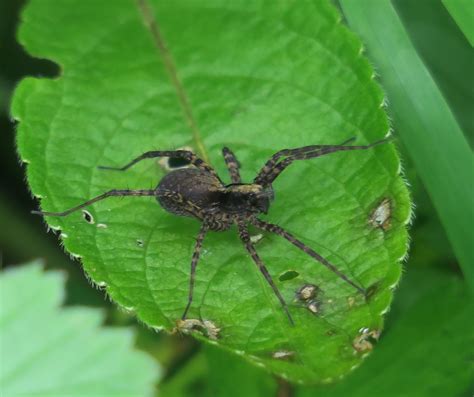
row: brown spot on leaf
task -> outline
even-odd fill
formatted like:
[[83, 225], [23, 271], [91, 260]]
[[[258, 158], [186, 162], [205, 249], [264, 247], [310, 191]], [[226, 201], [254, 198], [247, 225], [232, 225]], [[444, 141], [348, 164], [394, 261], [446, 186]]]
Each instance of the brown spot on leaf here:
[[359, 333], [354, 339], [352, 345], [357, 352], [368, 352], [373, 349], [373, 345], [377, 342], [380, 336], [380, 330], [371, 330], [368, 328], [362, 328]]
[[177, 320], [176, 325], [175, 331], [184, 333], [189, 334], [193, 332], [197, 332], [206, 337], [212, 340], [217, 340], [219, 337], [220, 329], [213, 322], [209, 320], [189, 319], [183, 320]]
[[304, 285], [300, 287], [296, 293], [296, 298], [300, 301], [307, 301], [315, 297], [319, 291], [319, 287], [313, 284], [304, 284]]

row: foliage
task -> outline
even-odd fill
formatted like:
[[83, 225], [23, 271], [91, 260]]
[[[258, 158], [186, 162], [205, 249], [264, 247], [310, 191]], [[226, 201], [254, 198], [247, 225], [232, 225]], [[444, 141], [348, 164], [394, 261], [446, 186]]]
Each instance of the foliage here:
[[349, 376], [341, 383], [318, 388], [301, 389], [296, 397], [307, 397], [317, 395], [323, 397], [363, 396], [380, 395], [391, 397], [397, 397], [402, 395], [407, 397], [458, 396], [464, 395], [472, 385], [474, 369], [474, 335], [472, 331], [472, 316], [474, 305], [466, 284], [458, 277], [445, 272], [412, 269], [402, 284], [390, 318], [390, 327], [377, 348], [366, 364]]
[[461, 29], [471, 45], [474, 46], [474, 28], [472, 23], [474, 19], [474, 8], [472, 4], [469, 0], [443, 0], [443, 3], [457, 23], [460, 29]]
[[[383, 109], [384, 97], [367, 60], [360, 54], [361, 44], [340, 22], [340, 14], [326, 1], [289, 3], [166, 2], [116, 1], [112, 8], [107, 2], [33, 0], [24, 11], [19, 39], [31, 54], [56, 61], [61, 67], [61, 76], [56, 80], [29, 78], [22, 81], [14, 94], [13, 115], [19, 121], [18, 144], [21, 159], [28, 164], [28, 183], [44, 210], [63, 210], [114, 187], [147, 188], [156, 184], [165, 171], [153, 162], [141, 164], [124, 174], [99, 171], [96, 165], [120, 165], [146, 150], [191, 146], [225, 176], [220, 149], [227, 144], [238, 154], [244, 179], [249, 181], [267, 158], [278, 149], [318, 143], [339, 143], [354, 135], [361, 144], [383, 138], [390, 128]], [[292, 301], [296, 290], [306, 282], [321, 286], [322, 315], [315, 316], [296, 302], [291, 305], [297, 327], [291, 327], [272, 293], [232, 232], [209, 234], [198, 270], [195, 297], [190, 317], [211, 320], [219, 329], [218, 345], [293, 381], [328, 382], [341, 376], [359, 364], [366, 351], [356, 351], [353, 345], [363, 328], [378, 332], [383, 326], [382, 315], [391, 303], [391, 288], [397, 284], [407, 245], [406, 225], [411, 210], [406, 188], [399, 175], [399, 158], [391, 144], [368, 151], [340, 153], [313, 161], [293, 165], [276, 183], [276, 199], [268, 218], [296, 234], [373, 293], [368, 303], [332, 273], [274, 236], [265, 236], [257, 246], [287, 301]], [[198, 223], [192, 219], [176, 218], [164, 212], [152, 199], [132, 198], [123, 200], [110, 199], [89, 208], [93, 220], [87, 223], [79, 212], [66, 218], [47, 218], [50, 227], [59, 230], [66, 249], [81, 260], [89, 276], [118, 303], [156, 329], [173, 330], [186, 304], [189, 266]], [[383, 228], [370, 221], [375, 209], [388, 198], [390, 216]], [[299, 277], [283, 282], [278, 278], [289, 269], [299, 273]], [[291, 360], [274, 359], [274, 352], [291, 351]]]
[[[368, 396], [406, 397], [461, 396], [472, 386], [474, 343], [471, 318], [474, 304], [469, 298], [469, 290], [459, 277], [451, 275], [445, 271], [430, 270], [414, 268], [405, 276], [390, 314], [390, 322], [375, 350], [364, 365], [336, 384], [307, 387], [298, 387], [295, 391], [295, 397], [319, 396], [323, 397]], [[188, 363], [174, 380], [168, 383], [162, 391], [166, 396], [181, 397], [228, 395], [221, 390], [227, 390], [232, 394], [236, 384], [248, 388], [245, 395], [268, 396], [275, 395], [270, 378], [259, 369], [242, 368], [235, 360], [221, 352], [206, 350]], [[207, 385], [197, 393], [195, 385]], [[216, 387], [222, 393], [215, 393]]]
[[391, 103], [391, 112], [398, 127], [398, 131], [437, 210], [468, 282], [474, 292], [474, 259], [472, 227], [474, 220], [474, 192], [469, 182], [473, 175], [473, 154], [456, 120], [436, 84], [416, 52], [393, 6], [386, 2], [366, 2], [367, 8], [348, 0], [341, 0], [342, 7], [351, 27], [362, 36], [368, 47], [371, 55], [376, 61]]
[[81, 307], [60, 308], [64, 295], [64, 280], [60, 272], [51, 272], [43, 273], [41, 265], [38, 262], [0, 272], [0, 289], [2, 293], [2, 303], [0, 307], [0, 337], [2, 349], [2, 365], [0, 373], [0, 382], [3, 396], [23, 395], [60, 395], [64, 396], [105, 395], [123, 396], [138, 395], [151, 395], [159, 373], [156, 363], [143, 353], [133, 350], [132, 346], [134, 334], [131, 329], [104, 327], [99, 327], [104, 319], [103, 313], [97, 310]]

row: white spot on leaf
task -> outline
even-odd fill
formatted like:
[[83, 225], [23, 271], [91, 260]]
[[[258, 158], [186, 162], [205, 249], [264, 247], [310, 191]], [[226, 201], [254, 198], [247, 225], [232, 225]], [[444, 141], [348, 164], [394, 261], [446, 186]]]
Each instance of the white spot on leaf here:
[[220, 329], [213, 322], [209, 320], [189, 319], [179, 320], [176, 322], [176, 326], [175, 330], [183, 333], [188, 334], [193, 332], [197, 332], [204, 336], [208, 337], [211, 340], [217, 340], [219, 337]]
[[380, 228], [385, 231], [390, 228], [391, 208], [391, 203], [390, 199], [386, 198], [382, 200], [372, 212], [369, 218], [369, 224], [376, 228]]

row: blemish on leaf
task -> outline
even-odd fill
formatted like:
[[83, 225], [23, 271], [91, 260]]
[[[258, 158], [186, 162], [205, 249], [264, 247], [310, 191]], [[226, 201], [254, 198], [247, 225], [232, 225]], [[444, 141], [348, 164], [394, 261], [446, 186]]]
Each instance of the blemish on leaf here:
[[189, 319], [179, 320], [176, 323], [176, 330], [183, 333], [188, 334], [193, 332], [197, 332], [211, 340], [217, 340], [219, 337], [220, 329], [213, 322], [209, 320]]
[[304, 285], [300, 287], [296, 293], [296, 299], [300, 301], [307, 301], [315, 297], [319, 291], [319, 287], [313, 284], [304, 284]]
[[208, 335], [209, 339], [216, 340], [218, 339], [220, 331], [220, 327], [219, 329], [212, 321], [208, 320], [204, 320], [203, 322], [206, 332], [207, 330], [207, 337]]
[[378, 341], [380, 334], [380, 330], [371, 330], [368, 328], [363, 328], [359, 330], [359, 334], [354, 338], [352, 345], [357, 352], [368, 352], [372, 350], [374, 344]]
[[321, 311], [321, 302], [315, 299], [313, 299], [309, 301], [306, 306], [309, 311], [315, 315], [320, 313]]
[[279, 351], [277, 351], [272, 354], [272, 357], [276, 359], [282, 360], [286, 360], [290, 359], [294, 356], [295, 352], [291, 351], [283, 350]]
[[263, 234], [257, 234], [252, 236], [251, 235], [250, 239], [253, 244], [257, 244], [258, 242], [262, 240], [263, 236]]
[[385, 198], [380, 202], [370, 215], [369, 220], [369, 224], [375, 228], [380, 228], [385, 231], [389, 229], [391, 225], [390, 226], [391, 212], [391, 202], [389, 198]]
[[348, 297], [347, 300], [349, 308], [352, 308], [354, 306], [355, 302], [355, 298], [353, 297]]
[[85, 210], [82, 210], [84, 220], [88, 223], [90, 224], [94, 224], [95, 222], [95, 221], [92, 215], [89, 211]]
[[98, 223], [97, 226], [99, 228], [107, 228], [108, 226], [107, 225], [102, 223]]
[[143, 240], [139, 239], [138, 240], [137, 238], [136, 243], [138, 247], [143, 247], [144, 245], [144, 244]]
[[279, 276], [279, 281], [283, 282], [284, 281], [288, 281], [293, 279], [299, 276], [299, 274], [297, 271], [293, 270], [287, 270]]

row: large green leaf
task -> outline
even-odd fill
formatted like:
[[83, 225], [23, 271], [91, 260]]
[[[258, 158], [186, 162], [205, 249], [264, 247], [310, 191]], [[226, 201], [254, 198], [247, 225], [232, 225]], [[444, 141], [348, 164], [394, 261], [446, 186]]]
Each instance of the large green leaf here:
[[156, 363], [142, 352], [134, 351], [132, 347], [134, 334], [128, 329], [123, 328], [99, 327], [104, 319], [103, 313], [97, 310], [81, 307], [60, 308], [64, 295], [64, 280], [61, 273], [55, 272], [43, 273], [40, 264], [36, 263], [17, 268], [8, 269], [0, 273], [0, 286], [2, 301], [0, 308], [0, 334], [2, 362], [0, 374], [0, 381], [2, 396], [99, 396], [112, 395], [116, 396], [151, 395], [159, 372]]
[[[148, 188], [155, 185], [165, 172], [155, 161], [140, 164], [123, 174], [97, 170], [97, 165], [120, 165], [146, 150], [191, 146], [227, 178], [220, 150], [225, 145], [232, 147], [241, 162], [243, 179], [249, 182], [271, 154], [280, 149], [310, 144], [337, 143], [355, 135], [359, 144], [383, 138], [390, 128], [383, 107], [383, 94], [366, 59], [360, 53], [361, 43], [341, 25], [337, 10], [327, 1], [241, 3], [218, 1], [135, 2], [127, 0], [113, 2], [33, 0], [24, 13], [19, 39], [31, 54], [58, 62], [63, 70], [58, 80], [25, 79], [16, 90], [12, 115], [19, 120], [18, 143], [21, 159], [28, 163], [28, 181], [44, 210], [63, 210], [111, 188]], [[334, 380], [359, 364], [366, 351], [356, 351], [352, 343], [360, 338], [360, 329], [380, 330], [383, 325], [382, 315], [387, 309], [402, 268], [399, 262], [406, 252], [410, 202], [400, 174], [399, 159], [391, 143], [368, 151], [346, 152], [292, 165], [275, 183], [276, 199], [267, 218], [282, 225], [335, 263], [345, 274], [373, 291], [367, 304], [352, 287], [277, 236], [266, 236], [256, 245], [285, 299], [292, 303], [296, 290], [306, 282], [321, 286], [321, 315], [315, 315], [297, 302], [289, 305], [297, 326], [291, 327], [272, 291], [249, 258], [233, 230], [223, 233], [209, 233], [204, 242], [204, 250], [197, 272], [195, 298], [189, 318], [210, 321], [218, 328], [217, 344], [293, 381], [321, 382]], [[87, 223], [79, 212], [64, 218], [48, 217], [49, 226], [60, 230], [66, 250], [81, 258], [88, 275], [118, 303], [136, 314], [143, 322], [158, 329], [173, 330], [187, 302], [189, 264], [199, 224], [196, 220], [169, 215], [151, 198], [108, 199], [89, 208], [95, 223]], [[370, 221], [375, 210], [387, 198], [391, 215], [383, 228]], [[279, 276], [290, 269], [299, 273], [293, 280], [279, 281]], [[277, 351], [291, 351], [290, 359], [273, 358]]]

